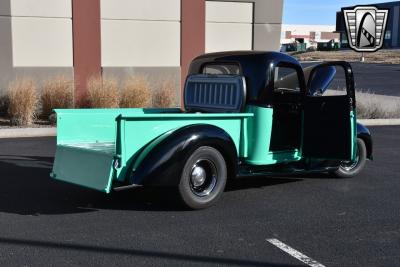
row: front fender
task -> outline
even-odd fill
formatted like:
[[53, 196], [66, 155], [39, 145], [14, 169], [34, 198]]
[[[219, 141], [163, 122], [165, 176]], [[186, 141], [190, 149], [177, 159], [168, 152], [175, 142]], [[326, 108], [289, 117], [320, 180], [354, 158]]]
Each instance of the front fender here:
[[237, 169], [237, 152], [235, 144], [229, 134], [221, 128], [212, 125], [204, 124], [197, 124], [183, 127], [174, 131], [161, 140], [157, 140], [157, 144], [153, 145], [151, 150], [144, 150], [140, 156], [141, 161], [136, 167], [132, 167], [129, 177], [129, 183], [133, 184], [165, 186], [174, 186], [179, 184], [181, 174], [185, 163], [187, 159], [196, 148], [204, 145], [213, 147], [219, 150], [224, 157], [231, 175], [236, 175]]
[[373, 159], [373, 143], [372, 138], [370, 132], [367, 127], [359, 123], [357, 123], [357, 137], [362, 139], [364, 142], [366, 146], [367, 152], [367, 158], [371, 160]]

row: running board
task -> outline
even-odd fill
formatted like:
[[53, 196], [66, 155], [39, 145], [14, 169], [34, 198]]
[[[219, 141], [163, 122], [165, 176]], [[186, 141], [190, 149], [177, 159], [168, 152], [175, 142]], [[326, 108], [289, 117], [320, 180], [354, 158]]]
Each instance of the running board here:
[[134, 188], [142, 187], [142, 185], [132, 184], [133, 185], [128, 185], [116, 187], [113, 188], [113, 191], [119, 192], [117, 191], [122, 191]]

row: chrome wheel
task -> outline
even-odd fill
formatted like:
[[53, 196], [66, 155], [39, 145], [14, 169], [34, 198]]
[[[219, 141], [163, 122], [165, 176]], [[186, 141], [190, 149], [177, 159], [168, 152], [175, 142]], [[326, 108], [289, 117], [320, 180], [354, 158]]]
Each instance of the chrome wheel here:
[[178, 188], [181, 199], [187, 208], [196, 209], [202, 209], [212, 206], [221, 196], [224, 190], [227, 178], [227, 168], [225, 160], [221, 153], [213, 147], [207, 146], [201, 146], [191, 153], [191, 154], [187, 159], [183, 168], [180, 181]]
[[190, 188], [192, 192], [196, 195], [200, 197], [208, 196], [212, 192], [216, 185], [218, 177], [217, 176], [217, 171], [216, 167], [214, 163], [207, 159], [199, 159], [193, 166], [190, 175]]
[[337, 170], [333, 172], [337, 177], [342, 178], [349, 178], [353, 177], [357, 175], [362, 171], [364, 167], [366, 162], [367, 152], [365, 144], [363, 140], [359, 138], [357, 140], [357, 153], [356, 157], [354, 161], [342, 161], [339, 166]]
[[341, 168], [345, 170], [346, 171], [350, 171], [354, 169], [358, 164], [359, 163], [359, 159], [360, 159], [358, 154], [357, 152], [357, 156], [355, 160], [353, 161], [345, 161], [341, 162], [340, 167]]

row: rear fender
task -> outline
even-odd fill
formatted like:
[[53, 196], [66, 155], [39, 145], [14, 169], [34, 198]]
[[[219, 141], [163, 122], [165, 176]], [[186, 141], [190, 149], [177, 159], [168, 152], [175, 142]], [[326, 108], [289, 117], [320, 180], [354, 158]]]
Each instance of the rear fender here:
[[162, 138], [154, 141], [157, 143], [147, 145], [152, 149], [144, 149], [138, 157], [140, 161], [133, 165], [131, 169], [128, 182], [131, 184], [148, 185], [163, 186], [174, 186], [179, 184], [180, 178], [185, 162], [194, 150], [201, 146], [210, 146], [219, 150], [224, 157], [227, 164], [229, 176], [237, 174], [237, 151], [234, 142], [228, 133], [222, 129], [213, 125], [203, 124], [196, 124], [183, 127], [172, 132]]
[[371, 160], [373, 159], [373, 144], [371, 135], [369, 130], [363, 125], [359, 123], [357, 123], [357, 137], [362, 139], [364, 142], [366, 146], [367, 152], [367, 158]]

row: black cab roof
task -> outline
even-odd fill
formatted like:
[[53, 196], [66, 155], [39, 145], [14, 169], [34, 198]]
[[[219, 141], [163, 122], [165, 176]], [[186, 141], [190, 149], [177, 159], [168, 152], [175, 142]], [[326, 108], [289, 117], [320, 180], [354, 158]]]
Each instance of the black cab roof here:
[[204, 54], [193, 59], [189, 69], [189, 75], [203, 73], [203, 68], [208, 64], [221, 64], [225, 63], [230, 64], [237, 64], [240, 69], [240, 75], [244, 76], [246, 80], [247, 93], [247, 103], [261, 104], [263, 105], [268, 104], [265, 100], [267, 91], [265, 92], [267, 87], [270, 82], [270, 77], [275, 77], [273, 72], [276, 66], [289, 64], [303, 74], [300, 63], [294, 58], [289, 55], [277, 52], [263, 51], [229, 51], [227, 52], [221, 52]]

